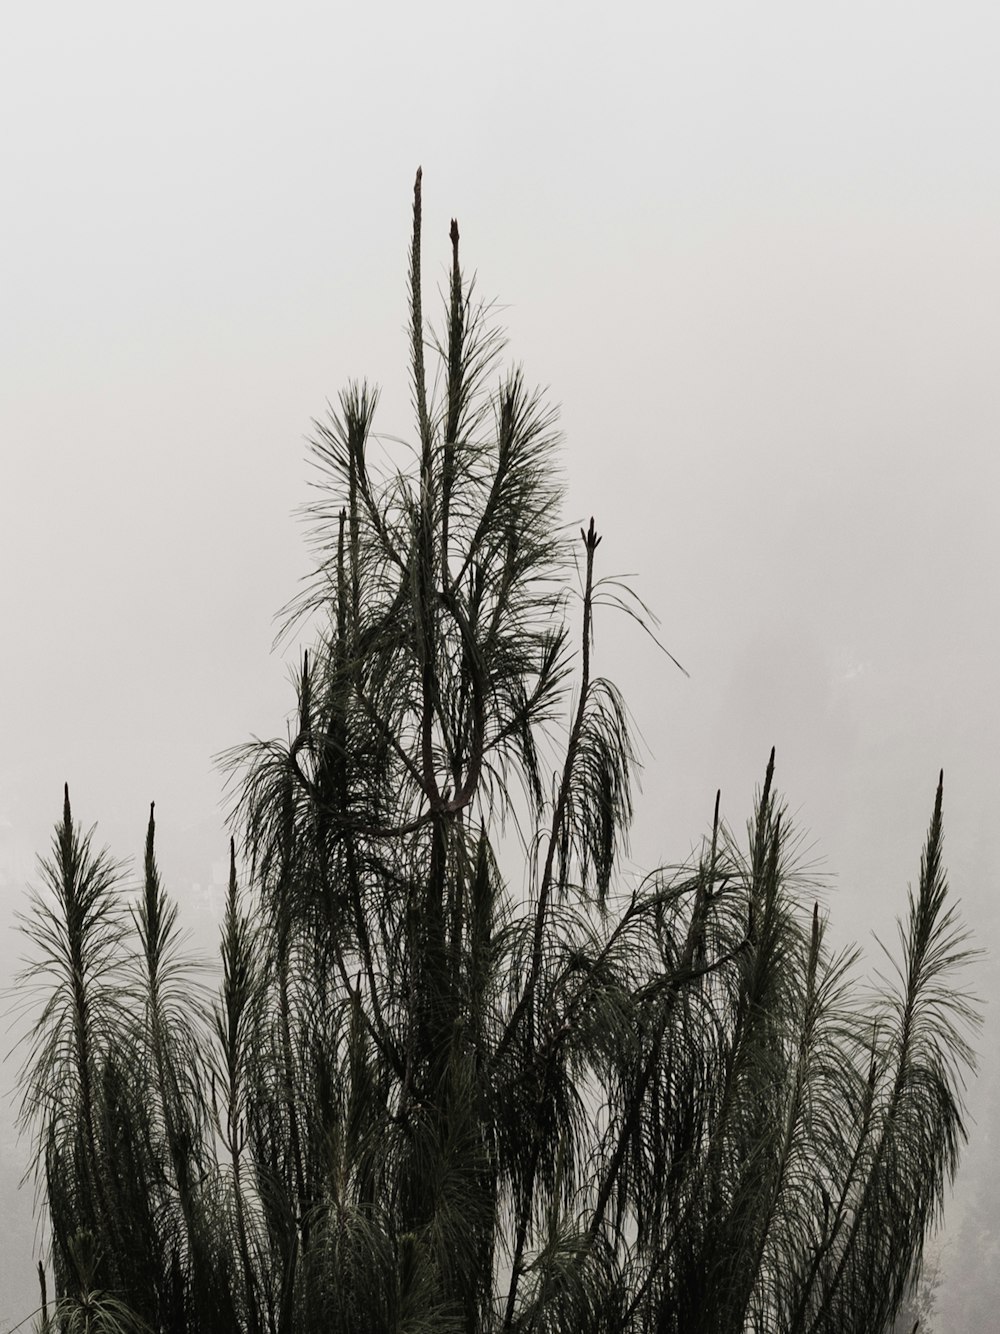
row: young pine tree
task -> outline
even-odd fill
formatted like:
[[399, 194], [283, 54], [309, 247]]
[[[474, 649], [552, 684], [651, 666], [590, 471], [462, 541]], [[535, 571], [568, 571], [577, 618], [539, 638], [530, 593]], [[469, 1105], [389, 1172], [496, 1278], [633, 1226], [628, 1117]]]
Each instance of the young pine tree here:
[[599, 577], [594, 520], [576, 540], [562, 527], [554, 415], [517, 370], [500, 370], [501, 339], [461, 269], [455, 222], [442, 336], [427, 340], [421, 280], [421, 179], [417, 173], [410, 258], [410, 370], [416, 429], [411, 469], [378, 468], [373, 444], [376, 390], [352, 384], [313, 442], [321, 497], [311, 508], [317, 573], [292, 613], [314, 618], [317, 640], [297, 669], [297, 701], [287, 739], [242, 747], [227, 758], [237, 782], [233, 851], [218, 998], [203, 1003], [178, 950], [176, 911], [160, 885], [150, 816], [143, 891], [128, 917], [115, 868], [80, 833], [67, 806], [27, 922], [33, 980], [46, 990], [26, 1057], [23, 1121], [33, 1129], [51, 1227], [56, 1326], [184, 1331], [643, 1334], [876, 1334], [889, 1326], [916, 1271], [964, 1136], [960, 1094], [975, 1011], [957, 982], [968, 952], [944, 885], [940, 782], [919, 878], [902, 925], [896, 983], [871, 999], [856, 984], [857, 954], [830, 951], [825, 920], [794, 867], [795, 837], [775, 789], [773, 752], [744, 841], [715, 814], [699, 858], [628, 885], [618, 869], [630, 822], [635, 758], [623, 699], [592, 661], [593, 617], [607, 607], [647, 619], [617, 582]]

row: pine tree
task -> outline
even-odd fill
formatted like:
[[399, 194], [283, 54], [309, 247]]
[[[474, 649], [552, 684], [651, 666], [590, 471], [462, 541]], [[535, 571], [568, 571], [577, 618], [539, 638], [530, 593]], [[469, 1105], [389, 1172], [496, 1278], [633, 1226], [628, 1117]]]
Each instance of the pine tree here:
[[942, 862], [942, 785], [939, 781], [918, 884], [901, 925], [896, 979], [869, 997], [857, 982], [858, 953], [830, 950], [824, 916], [795, 864], [796, 836], [775, 788], [773, 751], [744, 839], [715, 811], [699, 857], [629, 884], [619, 867], [632, 813], [635, 754], [623, 697], [592, 660], [594, 616], [626, 611], [652, 632], [649, 614], [618, 581], [599, 577], [595, 521], [574, 541], [561, 523], [555, 416], [518, 370], [501, 371], [502, 340], [460, 266], [456, 223], [442, 337], [427, 339], [421, 283], [421, 178], [416, 176], [410, 261], [410, 370], [417, 432], [412, 467], [379, 470], [372, 445], [377, 391], [353, 383], [314, 438], [321, 497], [310, 508], [317, 572], [288, 618], [311, 617], [317, 640], [296, 669], [296, 702], [286, 739], [240, 747], [226, 758], [237, 792], [218, 996], [206, 998], [179, 947], [176, 909], [160, 883], [151, 811], [140, 896], [129, 910], [120, 871], [79, 831], [68, 802], [25, 925], [32, 950], [26, 977], [45, 992], [26, 1055], [22, 1118], [32, 1129], [51, 1227], [56, 1328], [267, 1332], [464, 1332], [877, 1334], [893, 1321], [965, 1137], [960, 1094], [976, 1012], [958, 980], [970, 952], [947, 893]]

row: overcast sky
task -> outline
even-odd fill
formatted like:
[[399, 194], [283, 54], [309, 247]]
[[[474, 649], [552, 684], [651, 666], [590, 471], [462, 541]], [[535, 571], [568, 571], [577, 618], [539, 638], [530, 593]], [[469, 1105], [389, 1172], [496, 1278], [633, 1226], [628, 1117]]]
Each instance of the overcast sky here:
[[[781, 786], [830, 882], [829, 907], [842, 936], [888, 935], [916, 869], [941, 765], [952, 884], [985, 945], [998, 935], [1000, 453], [1000, 153], [997, 7], [984, 3], [590, 3], [423, 4], [47, 3], [9, 5], [0, 34], [0, 353], [0, 625], [0, 966], [9, 977], [19, 947], [8, 930], [70, 782], [76, 814], [122, 857], [140, 853], [149, 800], [156, 799], [163, 874], [193, 925], [205, 918], [226, 851], [216, 753], [250, 736], [280, 734], [292, 700], [272, 618], [310, 568], [294, 508], [309, 496], [305, 436], [349, 377], [366, 375], [384, 386], [377, 430], [410, 435], [405, 335], [405, 273], [414, 168], [424, 166], [425, 287], [445, 278], [450, 217], [458, 216], [465, 264], [503, 305], [511, 353], [562, 408], [570, 520], [596, 515], [604, 574], [633, 572], [688, 680], [625, 621], [597, 622], [599, 665], [623, 686], [648, 749], [633, 857], [640, 866], [685, 855], [708, 819], [717, 785], [729, 820], [741, 826], [773, 743]], [[35, 1296], [26, 1192], [0, 1208], [11, 1234], [0, 1268], [0, 1329], [29, 1312]], [[988, 1144], [999, 1026], [990, 1010], [974, 1109]], [[0, 1149], [8, 1193], [21, 1160], [6, 1130]], [[949, 1217], [953, 1238], [972, 1194], [965, 1184]], [[996, 991], [997, 967], [989, 961], [977, 973], [981, 992]]]

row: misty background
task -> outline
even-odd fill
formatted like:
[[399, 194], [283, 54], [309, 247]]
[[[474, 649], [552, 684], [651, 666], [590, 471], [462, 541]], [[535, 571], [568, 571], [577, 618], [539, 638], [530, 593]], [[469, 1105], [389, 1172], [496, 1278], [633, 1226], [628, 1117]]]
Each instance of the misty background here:
[[[988, 1002], [965, 1162], [934, 1251], [940, 1255], [939, 1331], [990, 1330], [1000, 1298], [998, 1014], [1000, 667], [1000, 483], [999, 18], [994, 5], [963, 3], [586, 3], [275, 5], [221, 0], [146, 6], [54, 0], [6, 12], [0, 51], [3, 224], [0, 254], [0, 893], [0, 980], [10, 985], [21, 949], [14, 927], [69, 782], [75, 815], [122, 859], [141, 855], [150, 799], [156, 801], [159, 866], [199, 949], [213, 953], [227, 867], [222, 778], [212, 756], [250, 737], [283, 734], [297, 640], [273, 654], [274, 616], [311, 568], [294, 508], [309, 499], [305, 437], [350, 376], [384, 386], [376, 431], [412, 436], [406, 368], [405, 277], [414, 168], [424, 165], [424, 292], [446, 281], [449, 218], [458, 216], [465, 265], [500, 303], [511, 355], [562, 407], [568, 521], [597, 520], [600, 574], [633, 573], [687, 679], [627, 620], [604, 611], [596, 623], [597, 668], [621, 684], [644, 742], [645, 768], [631, 855], [637, 869], [684, 857], [708, 823], [717, 786], [730, 823], [744, 823], [770, 750], [840, 942], [857, 937], [874, 969], [916, 872], [941, 766], [950, 880], [985, 955], [969, 982]], [[29, 1159], [6, 1096], [0, 1107], [0, 1330], [38, 1304], [30, 1184], [17, 1189]], [[3, 1089], [16, 1099], [17, 1057], [3, 1065]]]

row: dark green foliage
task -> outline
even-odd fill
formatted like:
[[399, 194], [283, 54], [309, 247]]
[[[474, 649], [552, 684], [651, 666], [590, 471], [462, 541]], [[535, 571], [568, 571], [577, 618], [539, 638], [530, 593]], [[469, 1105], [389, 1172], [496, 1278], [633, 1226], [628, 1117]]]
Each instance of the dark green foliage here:
[[[577, 551], [560, 525], [553, 416], [516, 371], [500, 374], [501, 341], [460, 273], [456, 225], [436, 400], [428, 392], [420, 277], [419, 176], [410, 271], [412, 382], [418, 434], [413, 471], [376, 472], [371, 441], [376, 392], [352, 385], [314, 441], [320, 498], [310, 507], [318, 570], [292, 614], [313, 616], [318, 640], [297, 671], [297, 701], [287, 740], [247, 745], [227, 757], [237, 787], [219, 995], [206, 999], [179, 951], [176, 910], [160, 885], [150, 816], [142, 891], [129, 916], [115, 869], [65, 813], [25, 926], [33, 949], [27, 977], [44, 990], [26, 1061], [23, 1122], [33, 1128], [51, 1224], [57, 1326], [295, 1334], [448, 1331], [873, 1334], [890, 1324], [918, 1264], [964, 1136], [960, 1096], [974, 1011], [956, 982], [968, 954], [947, 896], [942, 866], [940, 784], [917, 886], [901, 929], [897, 976], [871, 997], [856, 982], [856, 955], [830, 952], [823, 916], [795, 868], [796, 840], [775, 790], [773, 753], [745, 841], [715, 814], [700, 857], [628, 887], [617, 869], [631, 819], [634, 754], [624, 701], [590, 661], [594, 610], [611, 603], [646, 621], [621, 585], [594, 578], [599, 539], [592, 520]], [[507, 877], [516, 845], [527, 872]], [[578, 653], [569, 625], [580, 614]]]

